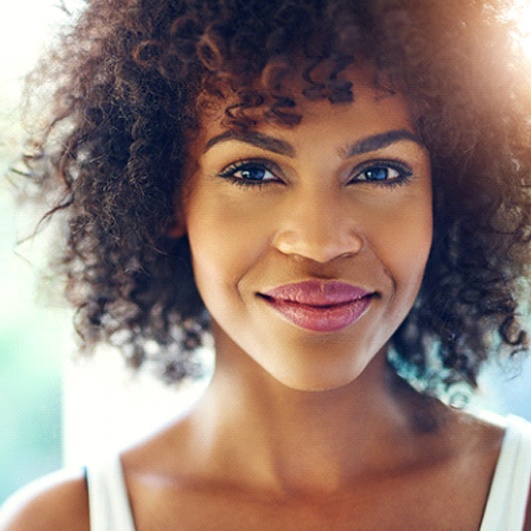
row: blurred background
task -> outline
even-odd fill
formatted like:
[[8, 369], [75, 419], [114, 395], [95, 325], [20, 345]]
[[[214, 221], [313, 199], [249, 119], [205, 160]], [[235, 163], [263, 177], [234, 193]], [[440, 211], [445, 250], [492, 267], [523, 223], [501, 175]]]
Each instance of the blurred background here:
[[[125, 372], [117, 353], [103, 353], [92, 360], [73, 362], [70, 357], [75, 351], [70, 312], [52, 297], [43, 277], [46, 261], [38, 241], [17, 245], [17, 241], [29, 235], [35, 220], [19, 209], [14, 201], [15, 183], [3, 176], [16, 160], [22, 136], [18, 107], [23, 77], [58, 27], [67, 20], [60, 6], [62, 0], [18, 0], [0, 5], [0, 176], [0, 360], [0, 504], [10, 494], [29, 481], [62, 466], [77, 466], [143, 435], [181, 412], [199, 396], [206, 382], [187, 386], [180, 390], [164, 388], [147, 375], [134, 376]], [[531, 364], [523, 361], [521, 371], [508, 373], [497, 367], [490, 368], [483, 376], [481, 391], [473, 406], [504, 414], [512, 412], [531, 420]], [[531, 28], [531, 8], [521, 22]], [[75, 9], [76, 0], [67, 1], [68, 8]]]
[[5, 177], [6, 171], [16, 158], [22, 135], [18, 107], [23, 75], [30, 68], [53, 27], [60, 22], [60, 11], [53, 7], [53, 0], [17, 0], [17, 2], [2, 2], [0, 9], [0, 282], [0, 502], [21, 485], [36, 477], [56, 468], [62, 464], [62, 412], [61, 368], [67, 331], [65, 310], [52, 311], [39, 302], [36, 284], [38, 262], [32, 263], [17, 254], [19, 250], [15, 243], [25, 229], [27, 220], [21, 219], [13, 199], [13, 186]]

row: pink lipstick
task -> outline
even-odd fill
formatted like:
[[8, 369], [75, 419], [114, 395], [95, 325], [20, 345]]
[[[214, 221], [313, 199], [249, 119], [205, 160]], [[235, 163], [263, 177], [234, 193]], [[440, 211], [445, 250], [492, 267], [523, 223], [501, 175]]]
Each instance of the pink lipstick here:
[[302, 328], [318, 332], [331, 332], [341, 330], [359, 319], [367, 310], [374, 294], [362, 288], [338, 281], [322, 281], [313, 280], [280, 286], [261, 294], [265, 301], [275, 310], [292, 323]]

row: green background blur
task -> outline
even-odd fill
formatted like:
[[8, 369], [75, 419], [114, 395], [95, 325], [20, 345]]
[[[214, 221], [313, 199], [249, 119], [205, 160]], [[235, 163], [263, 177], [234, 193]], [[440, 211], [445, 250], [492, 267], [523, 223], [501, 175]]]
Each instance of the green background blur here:
[[17, 488], [32, 479], [58, 467], [61, 461], [61, 367], [64, 321], [63, 313], [54, 311], [37, 302], [34, 287], [34, 268], [14, 253], [14, 246], [13, 207], [5, 187], [0, 189], [0, 403], [0, 503]]
[[18, 0], [14, 2], [2, 1], [0, 7], [0, 503], [13, 491], [30, 480], [57, 468], [61, 463], [61, 365], [67, 346], [65, 310], [53, 309], [40, 300], [35, 281], [42, 266], [42, 257], [29, 246], [18, 246], [15, 241], [25, 235], [22, 228], [32, 223], [14, 202], [14, 187], [4, 175], [16, 158], [22, 136], [18, 108], [23, 76], [29, 69], [56, 25], [64, 21], [64, 16], [56, 7], [61, 0]]
[[[17, 488], [31, 480], [60, 466], [61, 462], [61, 364], [66, 344], [65, 331], [67, 327], [64, 310], [54, 309], [38, 301], [38, 291], [35, 284], [40, 267], [17, 253], [24, 253], [22, 246], [16, 245], [17, 233], [15, 226], [17, 211], [13, 199], [12, 185], [3, 179], [0, 190], [0, 503]], [[12, 159], [14, 153], [4, 135], [3, 141], [0, 145], [0, 167], [3, 171]], [[0, 125], [2, 132], [11, 124], [5, 114], [0, 114]]]

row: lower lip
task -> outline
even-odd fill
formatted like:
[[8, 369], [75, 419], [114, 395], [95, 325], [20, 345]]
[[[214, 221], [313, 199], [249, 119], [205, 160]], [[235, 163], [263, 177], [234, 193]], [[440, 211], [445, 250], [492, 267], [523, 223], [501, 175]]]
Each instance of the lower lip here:
[[323, 307], [306, 305], [298, 303], [271, 298], [265, 298], [266, 302], [274, 309], [289, 321], [301, 328], [317, 332], [332, 332], [341, 330], [352, 324], [361, 318], [367, 310], [373, 297], [369, 295], [358, 299], [341, 304]]

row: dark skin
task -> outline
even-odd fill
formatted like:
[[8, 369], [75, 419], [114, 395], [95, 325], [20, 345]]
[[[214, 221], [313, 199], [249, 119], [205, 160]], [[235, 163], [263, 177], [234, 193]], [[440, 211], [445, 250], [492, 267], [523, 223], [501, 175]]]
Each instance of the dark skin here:
[[[185, 214], [174, 235], [188, 233], [197, 285], [211, 314], [216, 354], [216, 369], [212, 382], [200, 402], [184, 419], [120, 455], [137, 531], [169, 529], [272, 530], [375, 529], [464, 530], [479, 529], [503, 437], [503, 429], [417, 393], [398, 378], [386, 361], [388, 338], [408, 313], [418, 292], [431, 242], [431, 182], [429, 156], [415, 136], [406, 101], [401, 97], [378, 98], [365, 70], [349, 72], [357, 86], [357, 101], [344, 107], [330, 107], [327, 102], [314, 102], [303, 107], [304, 122], [291, 131], [270, 125], [261, 126], [258, 132], [267, 137], [230, 138], [217, 112], [205, 118], [202, 133], [189, 149], [195, 164], [184, 198]], [[371, 294], [369, 306], [351, 322], [319, 332], [274, 312], [264, 294], [272, 285], [306, 280], [357, 283]], [[13, 502], [0, 529], [23, 531], [27, 529], [89, 530], [87, 489], [81, 476], [47, 481], [39, 492]], [[268, 184], [253, 189], [232, 183], [252, 174], [267, 178]], [[328, 324], [329, 309], [312, 309], [310, 323]], [[253, 163], [233, 171], [229, 180], [223, 168], [246, 160]], [[386, 177], [384, 184], [369, 180], [375, 175]], [[329, 221], [322, 216], [325, 211], [335, 212]]]
[[[263, 478], [263, 459], [259, 456], [250, 462], [249, 455], [232, 455], [239, 447], [228, 432], [225, 442], [219, 442], [218, 456], [197, 450], [205, 446], [206, 428], [200, 426], [200, 412], [210, 408], [207, 395], [195, 412], [178, 424], [122, 455], [128, 491], [138, 531], [153, 529], [210, 529], [214, 521], [217, 529], [251, 529], [262, 528], [283, 530], [302, 529], [478, 529], [502, 438], [502, 430], [419, 396], [407, 387], [391, 385], [402, 403], [409, 403], [402, 419], [407, 423], [401, 427], [400, 459], [389, 459], [389, 452], [396, 454], [396, 438], [388, 440], [387, 455], [373, 456], [379, 463], [369, 471], [364, 463], [353, 476], [336, 488], [304, 488], [296, 475], [284, 474], [283, 483], [269, 484]], [[36, 496], [18, 506], [16, 516], [9, 522], [4, 523], [2, 529], [33, 530], [37, 521], [40, 529], [60, 530], [65, 529], [88, 530], [88, 500], [84, 481], [81, 477], [69, 478], [62, 477], [50, 484]], [[440, 424], [434, 430], [424, 432], [419, 424], [413, 420], [419, 407], [438, 416]], [[293, 409], [300, 413], [301, 396], [289, 389], [285, 394]], [[323, 404], [321, 400], [313, 406], [313, 414], [322, 415]], [[231, 475], [222, 468], [229, 455], [232, 461]], [[343, 389], [331, 393], [335, 402], [348, 392]], [[531, 505], [525, 529], [531, 529]], [[329, 475], [324, 469], [319, 472], [325, 480]], [[235, 421], [234, 430], [238, 431], [240, 423]], [[282, 415], [292, 415], [283, 408]], [[332, 447], [339, 442], [331, 439]], [[309, 470], [314, 463], [306, 463]]]

